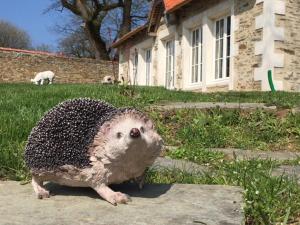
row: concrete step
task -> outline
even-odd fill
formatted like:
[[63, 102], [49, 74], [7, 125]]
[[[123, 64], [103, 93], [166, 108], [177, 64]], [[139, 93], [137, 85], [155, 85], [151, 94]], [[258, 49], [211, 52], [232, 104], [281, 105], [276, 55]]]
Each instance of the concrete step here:
[[195, 163], [184, 160], [180, 160], [172, 159], [168, 157], [158, 157], [155, 161], [151, 168], [151, 169], [158, 170], [165, 170], [163, 169], [172, 170], [176, 170], [183, 171], [190, 174], [203, 174], [207, 172], [209, 172], [209, 168], [205, 166], [200, 165]]
[[168, 102], [164, 103], [161, 103], [150, 107], [162, 110], [183, 109], [211, 109], [215, 108], [226, 109], [235, 109], [250, 110], [261, 109], [269, 111], [276, 111], [278, 107], [274, 106], [269, 106], [263, 103], [242, 103], [222, 102], [172, 102]]
[[239, 225], [243, 223], [242, 202], [242, 191], [239, 187], [221, 186], [197, 185], [173, 184], [175, 185], [162, 185], [158, 184], [146, 185], [144, 189], [140, 191], [135, 185], [129, 184], [114, 186], [114, 190], [121, 191], [130, 195], [133, 201], [126, 205], [113, 206], [99, 198], [97, 194], [91, 189], [87, 188], [72, 188], [56, 185], [51, 183], [47, 184], [47, 188], [55, 195], [48, 199], [44, 200], [37, 199], [34, 195], [31, 185], [21, 185], [17, 182], [9, 181], [2, 181], [0, 184], [0, 224], [4, 224], [17, 225], [22, 224], [41, 225], [75, 224], [120, 225], [163, 225], [170, 224], [174, 225], [195, 224], [202, 224], [211, 225], [216, 224]]
[[[208, 148], [207, 150], [215, 152], [218, 152], [223, 153], [226, 159], [231, 160], [237, 159], [238, 160], [248, 160], [252, 159], [271, 160], [285, 161], [286, 160], [295, 160], [300, 159], [300, 152], [284, 151], [266, 151], [252, 150], [248, 150], [232, 148]], [[174, 151], [178, 149], [178, 147], [174, 146], [165, 146], [165, 151]]]
[[280, 151], [265, 151], [247, 150], [228, 148], [213, 148], [208, 150], [213, 151], [224, 153], [225, 157], [228, 159], [248, 160], [251, 159], [268, 159], [281, 161], [290, 160], [294, 160], [300, 158], [300, 152]]
[[296, 180], [300, 186], [300, 166], [283, 165], [273, 170], [272, 175], [274, 176], [278, 176], [285, 175], [293, 179], [297, 179]]

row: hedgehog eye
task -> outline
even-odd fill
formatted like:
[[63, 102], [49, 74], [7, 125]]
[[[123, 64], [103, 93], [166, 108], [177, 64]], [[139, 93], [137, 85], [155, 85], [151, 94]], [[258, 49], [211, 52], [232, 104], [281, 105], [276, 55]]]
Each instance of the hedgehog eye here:
[[118, 132], [117, 134], [117, 138], [119, 138], [119, 139], [123, 136], [121, 132]]
[[143, 125], [140, 129], [140, 130], [143, 134], [144, 132], [145, 131]]

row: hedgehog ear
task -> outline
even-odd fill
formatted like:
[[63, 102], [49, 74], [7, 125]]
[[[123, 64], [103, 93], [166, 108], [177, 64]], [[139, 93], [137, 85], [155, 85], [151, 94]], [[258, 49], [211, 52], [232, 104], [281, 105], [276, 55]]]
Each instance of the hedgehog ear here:
[[108, 124], [103, 124], [102, 128], [101, 128], [104, 134], [107, 134], [110, 130], [111, 129], [110, 124], [106, 123]]
[[146, 118], [145, 117], [144, 122], [146, 125], [147, 126], [151, 128], [152, 129], [154, 129], [154, 125], [152, 121], [150, 119]]

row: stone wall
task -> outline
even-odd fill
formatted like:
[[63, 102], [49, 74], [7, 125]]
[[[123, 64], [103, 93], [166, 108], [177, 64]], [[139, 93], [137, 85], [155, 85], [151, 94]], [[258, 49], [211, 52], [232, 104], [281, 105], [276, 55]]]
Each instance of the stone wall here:
[[25, 53], [21, 51], [11, 51], [0, 50], [0, 83], [13, 83], [30, 82], [30, 79], [34, 77], [34, 72], [49, 70], [53, 71], [56, 75], [55, 83], [100, 83], [103, 77], [107, 75], [113, 76], [118, 74], [118, 68], [117, 63], [113, 66], [111, 61], [98, 61], [91, 59], [72, 58], [43, 54]]
[[275, 42], [275, 49], [276, 53], [280, 53], [284, 54], [284, 68], [275, 68], [275, 78], [283, 80], [283, 85], [285, 90], [300, 91], [300, 37], [299, 33], [300, 29], [300, 2], [297, 0], [289, 0], [285, 2], [286, 11], [285, 15], [276, 15], [276, 27], [284, 27], [284, 41], [279, 41]]
[[236, 29], [234, 32], [235, 37], [236, 55], [234, 58], [234, 68], [235, 72], [234, 81], [234, 90], [245, 91], [257, 90], [261, 90], [261, 81], [254, 81], [254, 69], [259, 66], [261, 62], [261, 58], [255, 55], [255, 42], [262, 39], [262, 34], [261, 30], [255, 30], [255, 17], [261, 14], [263, 9], [263, 5], [261, 4], [256, 5], [256, 0], [234, 0], [235, 14], [236, 22], [237, 24]]

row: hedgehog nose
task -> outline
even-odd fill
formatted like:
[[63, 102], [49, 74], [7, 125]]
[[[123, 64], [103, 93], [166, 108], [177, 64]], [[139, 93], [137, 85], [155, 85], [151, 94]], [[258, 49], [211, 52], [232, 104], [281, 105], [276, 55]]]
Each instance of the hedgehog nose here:
[[130, 135], [132, 138], [136, 138], [140, 137], [140, 133], [139, 129], [135, 128], [134, 128], [130, 131]]

